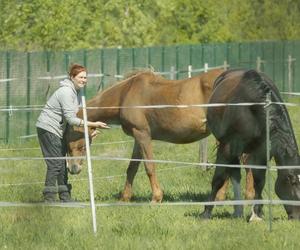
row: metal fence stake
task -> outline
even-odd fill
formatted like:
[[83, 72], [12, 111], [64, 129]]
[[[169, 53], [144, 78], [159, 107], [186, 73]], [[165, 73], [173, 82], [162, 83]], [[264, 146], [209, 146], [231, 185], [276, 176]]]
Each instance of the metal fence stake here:
[[96, 217], [95, 200], [94, 195], [93, 182], [92, 169], [90, 153], [90, 149], [89, 138], [87, 122], [88, 120], [87, 118], [86, 103], [83, 89], [81, 89], [82, 106], [83, 110], [84, 130], [85, 138], [86, 154], [88, 170], [89, 185], [90, 195], [90, 202], [92, 213], [93, 230], [96, 235], [97, 230]]

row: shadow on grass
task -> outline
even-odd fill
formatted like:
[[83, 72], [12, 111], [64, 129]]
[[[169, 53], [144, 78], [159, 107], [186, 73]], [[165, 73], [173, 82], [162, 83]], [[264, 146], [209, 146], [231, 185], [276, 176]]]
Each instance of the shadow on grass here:
[[[195, 202], [208, 201], [208, 200], [210, 193], [200, 193], [188, 192], [174, 195], [167, 192], [165, 192], [163, 197], [163, 201], [161, 202]], [[121, 192], [116, 192], [118, 193], [111, 194], [108, 196], [98, 196], [97, 194], [95, 198], [97, 202], [98, 201], [104, 202], [111, 201], [112, 199], [116, 201], [120, 201], [121, 197]], [[141, 195], [137, 194], [132, 196], [131, 202], [151, 202], [152, 197], [150, 192], [149, 195]]]
[[[232, 214], [226, 211], [222, 212], [217, 212], [212, 214], [211, 219], [231, 219], [233, 218]], [[204, 221], [209, 219], [204, 219], [201, 217], [201, 213], [204, 211], [194, 210], [196, 211], [190, 211], [185, 213], [184, 216], [187, 217], [194, 217], [195, 219], [204, 220]]]
[[[209, 196], [211, 192], [203, 193], [186, 192], [175, 197], [171, 194], [167, 193], [164, 194], [163, 202], [203, 202], [208, 201]], [[245, 214], [244, 210], [244, 216], [241, 218], [237, 218], [233, 216], [233, 214], [228, 211], [218, 211], [214, 210], [212, 214], [211, 219], [242, 219], [248, 222], [251, 214]], [[203, 206], [200, 206], [194, 210], [183, 213], [185, 217], [193, 217], [193, 218], [205, 221], [210, 221], [207, 219], [202, 219], [201, 214], [204, 210]], [[102, 196], [103, 197], [96, 196], [96, 201], [101, 202], [111, 202], [113, 197], [113, 202], [119, 202], [121, 197], [121, 192], [112, 194], [106, 197]], [[132, 197], [131, 202], [142, 203], [151, 203], [151, 194], [147, 195], [149, 196], [136, 195]], [[275, 222], [277, 221], [286, 220], [285, 215], [280, 217], [274, 217], [271, 219]], [[267, 216], [263, 216], [263, 220], [268, 220]], [[85, 201], [89, 201], [88, 199]]]
[[[114, 201], [112, 202], [117, 202], [121, 201], [121, 192], [117, 192], [117, 193], [106, 195], [108, 196], [102, 196], [96, 195], [95, 197], [95, 201], [102, 202], [109, 202]], [[151, 200], [151, 196], [144, 196], [134, 195], [131, 200], [131, 202], [139, 202], [144, 203], [149, 202], [150, 204]], [[90, 199], [85, 199], [88, 200]]]
[[167, 192], [164, 195], [163, 201], [172, 202], [199, 202], [208, 201], [210, 193], [211, 192], [203, 193], [187, 192], [174, 195], [171, 194]]

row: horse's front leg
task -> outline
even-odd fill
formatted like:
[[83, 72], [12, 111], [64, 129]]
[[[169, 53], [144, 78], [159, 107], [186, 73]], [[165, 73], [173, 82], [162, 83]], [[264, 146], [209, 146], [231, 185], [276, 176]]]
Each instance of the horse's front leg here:
[[[226, 168], [222, 167], [216, 166], [211, 186], [212, 187], [210, 196], [209, 197], [208, 201], [214, 201], [218, 192], [224, 184], [226, 182], [228, 175], [226, 171]], [[211, 218], [211, 214], [214, 206], [212, 205], [206, 205], [204, 209], [203, 213], [201, 213], [200, 217], [204, 219], [208, 219]]]
[[147, 161], [144, 162], [145, 169], [149, 179], [152, 191], [152, 202], [156, 203], [157, 202], [161, 202], [163, 197], [163, 193], [158, 182], [155, 170], [155, 164], [150, 160], [153, 160], [153, 153], [151, 141], [151, 137], [147, 131], [142, 131], [135, 129], [134, 130], [134, 135], [136, 139], [140, 146], [143, 159]]
[[133, 150], [130, 163], [129, 164], [127, 170], [127, 175], [124, 189], [122, 193], [121, 200], [124, 201], [130, 201], [132, 197], [132, 190], [133, 182], [139, 166], [140, 162], [139, 160], [143, 159], [142, 158], [142, 156], [141, 149], [139, 145], [135, 140]]
[[[252, 169], [253, 177], [254, 181], [255, 195], [255, 200], [262, 199], [262, 193], [265, 183], [265, 178], [266, 170], [264, 169]], [[262, 220], [263, 211], [262, 210], [263, 205], [261, 204], [255, 204], [252, 208], [252, 213], [250, 218], [249, 221], [258, 221]], [[266, 165], [266, 163], [265, 162], [260, 165]]]
[[[253, 168], [255, 169], [250, 169], [251, 171], [253, 180], [252, 180], [254, 188], [254, 192], [253, 193], [254, 199], [259, 200], [257, 199], [262, 199], [262, 193], [265, 183], [265, 176], [266, 170], [264, 169], [257, 169]], [[247, 165], [257, 165], [266, 166], [266, 161], [264, 158], [259, 156], [265, 154], [262, 154], [263, 151], [260, 146], [260, 148], [258, 148], [256, 152], [252, 152], [247, 158]], [[261, 204], [257, 204], [252, 206], [252, 212], [249, 221], [261, 221], [262, 219], [262, 209], [263, 205]]]
[[[237, 200], [242, 200], [241, 189], [240, 183], [241, 179], [241, 173], [240, 168], [232, 168], [230, 172], [231, 180], [233, 185], [234, 199]], [[243, 216], [243, 205], [234, 205], [234, 212], [233, 217], [238, 218]], [[238, 157], [235, 161], [231, 162], [231, 164], [239, 164]]]
[[[223, 167], [217, 166], [219, 164], [224, 164], [228, 163], [224, 155], [224, 146], [220, 145], [217, 152], [216, 167], [211, 185], [211, 193], [209, 197], [208, 201], [215, 201], [217, 193], [224, 185], [228, 178], [229, 174], [227, 168]], [[204, 210], [201, 214], [200, 217], [204, 219], [208, 219], [211, 218], [211, 214], [214, 206], [212, 205], [206, 205]]]

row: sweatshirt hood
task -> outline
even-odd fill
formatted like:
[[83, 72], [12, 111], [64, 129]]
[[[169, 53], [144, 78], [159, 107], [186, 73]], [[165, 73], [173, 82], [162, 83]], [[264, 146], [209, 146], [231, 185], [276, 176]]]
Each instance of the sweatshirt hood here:
[[73, 83], [70, 79], [65, 79], [61, 81], [60, 82], [60, 87], [71, 87], [74, 92], [75, 90], [76, 94], [77, 92]]

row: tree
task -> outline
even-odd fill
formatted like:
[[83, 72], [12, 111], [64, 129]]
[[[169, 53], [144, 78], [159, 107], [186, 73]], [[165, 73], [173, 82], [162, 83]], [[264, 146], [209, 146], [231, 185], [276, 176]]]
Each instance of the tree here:
[[283, 40], [300, 38], [300, 0], [223, 0], [222, 6], [217, 0], [130, 0], [126, 1], [120, 0], [96, 0], [92, 1], [84, 0], [79, 1], [71, 0], [0, 0], [0, 17], [1, 26], [0, 33], [0, 48], [4, 50], [13, 49], [26, 51], [39, 50], [67, 50], [83, 48], [116, 47], [117, 46], [132, 47], [194, 43], [265, 40]]

